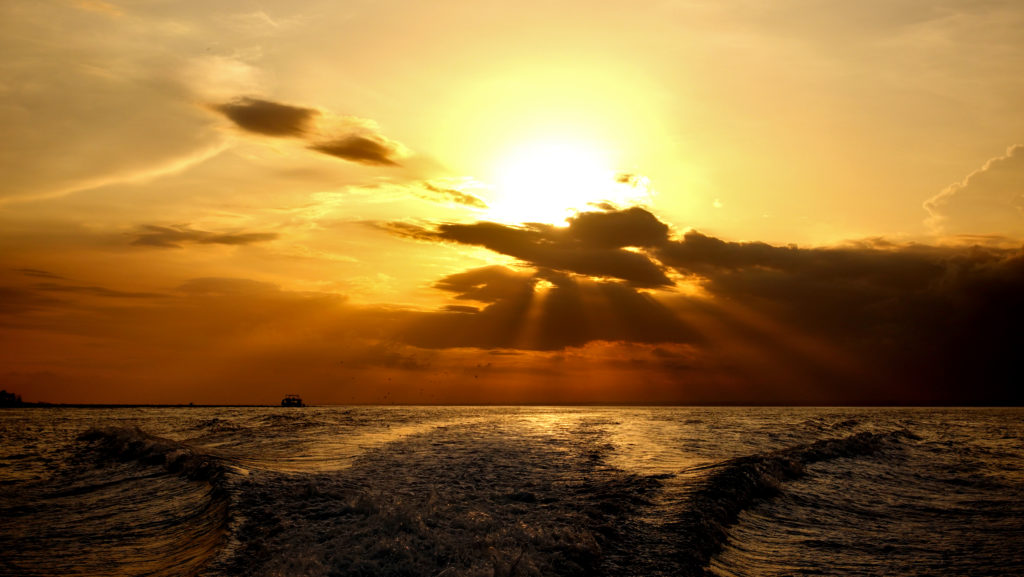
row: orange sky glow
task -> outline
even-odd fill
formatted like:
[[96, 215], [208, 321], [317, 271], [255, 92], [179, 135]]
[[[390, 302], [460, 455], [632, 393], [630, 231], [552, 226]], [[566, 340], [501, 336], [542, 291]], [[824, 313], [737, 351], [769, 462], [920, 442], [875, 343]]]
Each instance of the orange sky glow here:
[[276, 403], [284, 393], [301, 393], [309, 403], [607, 403], [1020, 404], [1024, 342], [1024, 6], [1013, 2], [699, 2], [419, 2], [51, 0], [0, 5], [0, 127], [0, 386], [33, 401], [80, 403]]

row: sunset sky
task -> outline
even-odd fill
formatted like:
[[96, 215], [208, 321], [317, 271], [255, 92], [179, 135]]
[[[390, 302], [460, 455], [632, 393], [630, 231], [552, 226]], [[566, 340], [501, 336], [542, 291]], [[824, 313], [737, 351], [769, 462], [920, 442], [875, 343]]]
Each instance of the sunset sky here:
[[0, 386], [35, 402], [276, 403], [286, 393], [301, 393], [310, 403], [1020, 403], [1024, 268], [1024, 4], [1014, 1], [814, 1], [509, 2], [54, 0], [0, 3]]

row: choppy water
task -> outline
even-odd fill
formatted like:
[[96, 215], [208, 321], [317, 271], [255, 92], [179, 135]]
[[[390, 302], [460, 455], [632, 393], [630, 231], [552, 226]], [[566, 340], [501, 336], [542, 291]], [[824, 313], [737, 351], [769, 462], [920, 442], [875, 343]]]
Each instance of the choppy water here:
[[398, 576], [649, 575], [1024, 575], [1024, 409], [615, 408], [327, 407], [269, 408], [17, 409], [0, 412], [0, 575], [255, 575], [262, 576], [393, 575]]

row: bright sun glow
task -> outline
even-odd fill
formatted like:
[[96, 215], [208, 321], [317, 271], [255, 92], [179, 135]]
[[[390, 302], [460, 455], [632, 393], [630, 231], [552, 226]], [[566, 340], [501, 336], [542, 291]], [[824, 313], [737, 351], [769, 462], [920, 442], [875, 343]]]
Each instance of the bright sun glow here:
[[588, 204], [604, 201], [619, 203], [627, 201], [625, 187], [616, 182], [616, 174], [606, 154], [595, 146], [572, 141], [546, 141], [516, 148], [502, 159], [495, 172], [495, 199], [491, 202], [490, 217], [496, 220], [509, 223], [538, 222], [560, 224], [573, 212], [593, 208]]

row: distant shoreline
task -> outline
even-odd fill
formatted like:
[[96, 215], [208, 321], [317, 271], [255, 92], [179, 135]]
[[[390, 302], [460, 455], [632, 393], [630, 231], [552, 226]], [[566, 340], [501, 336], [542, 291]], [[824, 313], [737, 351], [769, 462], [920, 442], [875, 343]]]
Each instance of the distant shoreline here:
[[0, 405], [0, 409], [39, 408], [230, 408], [234, 407], [239, 408], [270, 407], [281, 406], [273, 404], [121, 404], [99, 403], [59, 403], [37, 402], [25, 402], [15, 405]]
[[495, 404], [470, 403], [466, 404], [451, 404], [379, 403], [306, 405], [302, 407], [289, 407], [278, 404], [156, 404], [70, 403], [23, 402], [19, 404], [0, 405], [0, 409], [48, 408], [101, 409], [145, 408], [282, 408], [286, 409], [336, 407], [636, 407], [720, 408], [818, 408], [827, 409], [850, 408], [922, 408], [1024, 408], [1024, 405], [944, 404], [925, 404], [911, 405], [889, 404], [837, 404], [833, 405], [788, 403], [694, 403], [690, 404], [676, 403], [566, 403], [559, 404], [543, 403]]

